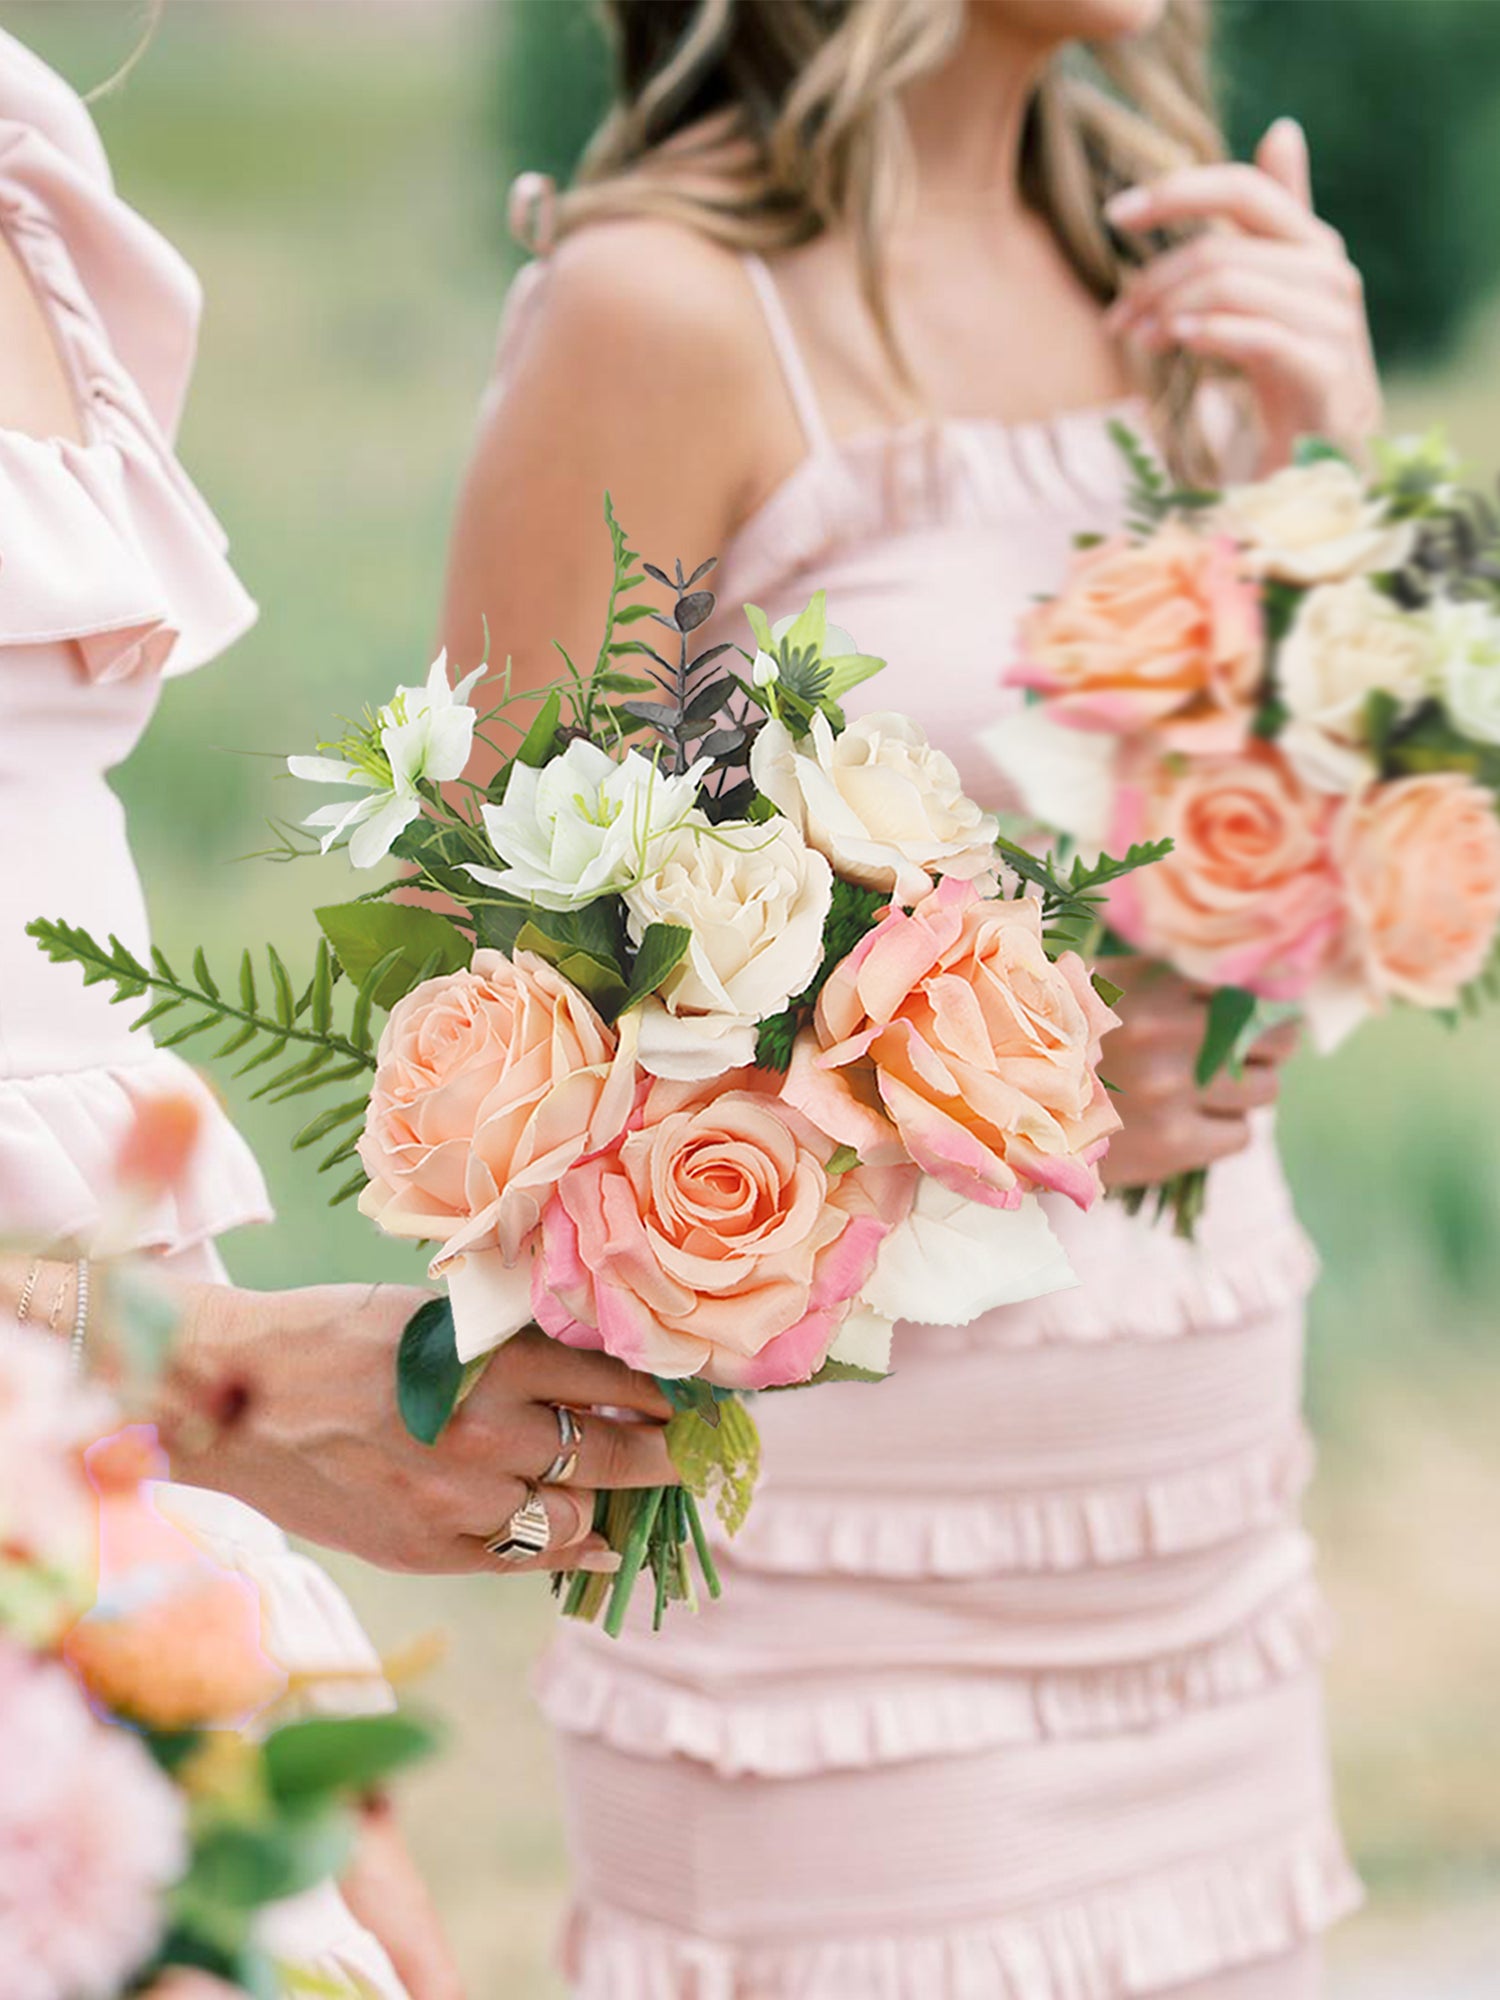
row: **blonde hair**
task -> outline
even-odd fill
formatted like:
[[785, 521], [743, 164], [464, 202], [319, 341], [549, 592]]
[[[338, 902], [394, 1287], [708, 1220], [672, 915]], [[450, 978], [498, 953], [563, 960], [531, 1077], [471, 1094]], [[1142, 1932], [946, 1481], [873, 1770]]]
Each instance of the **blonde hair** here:
[[[941, 66], [962, 37], [965, 0], [604, 0], [617, 47], [620, 99], [594, 139], [557, 216], [562, 233], [600, 217], [647, 213], [688, 224], [732, 248], [775, 254], [837, 226], [850, 232], [865, 300], [901, 378], [911, 386], [891, 324], [883, 277], [882, 241], [906, 176], [908, 148], [899, 100], [902, 89]], [[1220, 159], [1225, 146], [1210, 104], [1207, 0], [1170, 0], [1159, 24], [1129, 41], [1063, 51], [1051, 64], [1029, 108], [1022, 148], [1022, 190], [1047, 222], [1075, 270], [1101, 301], [1111, 300], [1140, 253], [1105, 222], [1104, 203], [1117, 190], [1186, 163]], [[1208, 457], [1192, 417], [1202, 372], [1186, 357], [1170, 356], [1154, 365], [1150, 386], [1161, 438], [1182, 475], [1204, 477]]]
[[87, 104], [93, 104], [121, 88], [144, 58], [156, 36], [165, 13], [167, 0], [146, 0], [142, 27], [135, 45], [123, 61], [112, 74], [85, 94], [83, 101]]

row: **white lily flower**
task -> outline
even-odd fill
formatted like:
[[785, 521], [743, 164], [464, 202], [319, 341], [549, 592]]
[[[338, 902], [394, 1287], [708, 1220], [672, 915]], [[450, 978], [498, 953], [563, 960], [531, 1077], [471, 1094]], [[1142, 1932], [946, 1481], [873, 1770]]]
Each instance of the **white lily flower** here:
[[696, 803], [698, 788], [710, 762], [702, 760], [681, 776], [665, 776], [652, 761], [632, 750], [618, 761], [587, 740], [577, 739], [543, 768], [514, 765], [501, 804], [484, 806], [483, 819], [489, 840], [504, 869], [464, 864], [475, 880], [550, 910], [576, 910], [606, 894], [620, 893], [643, 879], [658, 839], [681, 824]]
[[289, 773], [308, 782], [353, 785], [363, 796], [318, 808], [302, 824], [320, 832], [323, 853], [347, 834], [349, 861], [357, 870], [376, 866], [422, 810], [420, 785], [442, 785], [460, 777], [468, 764], [476, 719], [467, 698], [485, 671], [481, 664], [454, 687], [449, 685], [446, 649], [434, 660], [423, 688], [400, 687], [363, 732], [353, 732], [337, 745], [325, 746], [344, 754], [288, 757]]

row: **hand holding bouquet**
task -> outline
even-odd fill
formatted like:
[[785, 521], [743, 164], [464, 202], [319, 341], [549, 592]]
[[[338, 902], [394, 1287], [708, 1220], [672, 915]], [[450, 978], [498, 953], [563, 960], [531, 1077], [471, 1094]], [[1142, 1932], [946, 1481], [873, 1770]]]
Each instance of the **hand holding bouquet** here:
[[[828, 621], [822, 598], [774, 626], [751, 606], [741, 668], [694, 638], [716, 608], [703, 576], [642, 567], [610, 513], [616, 571], [598, 660], [545, 691], [501, 698], [483, 719], [468, 704], [477, 676], [450, 687], [446, 661], [294, 775], [355, 787], [355, 796], [311, 816], [323, 849], [342, 839], [358, 869], [396, 855], [444, 910], [370, 897], [317, 913], [324, 936], [301, 998], [271, 952], [275, 1010], [262, 1013], [248, 953], [236, 999], [225, 1000], [199, 954], [192, 983], [57, 925], [35, 927], [43, 945], [183, 1021], [172, 1041], [223, 1024], [228, 1054], [262, 1039], [249, 1064], [288, 1057], [263, 1088], [276, 1097], [346, 1081], [356, 1093], [310, 1120], [297, 1143], [334, 1142], [324, 1165], [359, 1167], [343, 1189], [385, 1233], [429, 1244], [429, 1273], [446, 1288], [408, 1326], [399, 1361], [400, 1406], [416, 1436], [435, 1439], [494, 1350], [533, 1322], [563, 1346], [601, 1351], [657, 1378], [678, 1414], [667, 1434], [684, 1486], [600, 1496], [598, 1526], [623, 1559], [617, 1578], [574, 1577], [566, 1608], [618, 1630], [641, 1569], [655, 1576], [656, 1611], [693, 1595], [690, 1549], [711, 1592], [719, 1586], [696, 1502], [711, 1494], [731, 1531], [749, 1506], [759, 1447], [741, 1394], [883, 1375], [897, 1319], [955, 1323], [1073, 1281], [1036, 1197], [1051, 1189], [1086, 1207], [1099, 1193], [1098, 1161], [1118, 1120], [1097, 1070], [1113, 997], [1069, 945], [1095, 918], [1100, 885], [1148, 858], [1144, 851], [1060, 881], [1026, 855], [1007, 868], [994, 819], [962, 794], [954, 770], [907, 717], [881, 713], [847, 724], [841, 699], [881, 667]], [[484, 788], [465, 777], [476, 735], [492, 724], [512, 732], [498, 777]], [[536, 1553], [536, 1505], [520, 1508], [494, 1553]], [[637, 595], [649, 579], [667, 594], [663, 609]]]
[[[1135, 480], [1129, 531], [1081, 550], [1061, 593], [1027, 618], [1012, 679], [1033, 691], [1035, 704], [986, 740], [1034, 820], [1081, 843], [1171, 840], [1162, 863], [1110, 889], [1106, 948], [1127, 944], [1214, 990], [1198, 1075], [1205, 1084], [1281, 1012], [1301, 1012], [1324, 1050], [1392, 1000], [1449, 1013], [1491, 986], [1500, 911], [1500, 523], [1487, 500], [1460, 490], [1442, 448], [1377, 446], [1373, 478], [1322, 444], [1304, 445], [1294, 466], [1254, 485], [1222, 493], [1177, 491], [1127, 432], [1120, 432]], [[1189, 1234], [1201, 1205], [1204, 1177], [1192, 1174], [1159, 1193]]]

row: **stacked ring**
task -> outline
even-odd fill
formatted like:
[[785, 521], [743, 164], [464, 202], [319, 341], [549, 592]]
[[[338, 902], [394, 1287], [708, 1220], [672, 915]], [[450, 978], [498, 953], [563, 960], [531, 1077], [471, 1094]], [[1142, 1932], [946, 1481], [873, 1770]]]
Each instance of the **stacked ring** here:
[[559, 1448], [551, 1463], [541, 1477], [540, 1484], [552, 1486], [567, 1485], [575, 1476], [583, 1443], [583, 1426], [576, 1412], [565, 1406], [554, 1406], [554, 1414], [557, 1421], [559, 1434]]

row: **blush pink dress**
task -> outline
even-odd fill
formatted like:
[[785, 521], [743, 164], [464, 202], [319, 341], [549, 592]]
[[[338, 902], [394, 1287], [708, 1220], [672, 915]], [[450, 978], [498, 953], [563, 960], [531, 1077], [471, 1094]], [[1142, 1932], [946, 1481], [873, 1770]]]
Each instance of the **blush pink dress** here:
[[[1104, 1203], [1087, 1216], [1051, 1203], [1081, 1280], [1075, 1290], [956, 1329], [900, 1328], [892, 1381], [759, 1399], [766, 1470], [747, 1528], [725, 1553], [725, 1600], [614, 1645], [590, 1628], [563, 1627], [541, 1670], [541, 1697], [558, 1737], [577, 1893], [564, 1958], [578, 2000], [1310, 2000], [1318, 1986], [1317, 1935], [1358, 1900], [1332, 1817], [1318, 1670], [1326, 1623], [1297, 1506], [1311, 1463], [1300, 1410], [1305, 1296], [1315, 1272], [1265, 1125], [1251, 1150], [1218, 1170], [1196, 1247]], [[1013, 701], [998, 686], [1019, 612], [1058, 583], [1074, 537], [1120, 518], [1123, 480], [1102, 410], [1017, 426], [963, 420], [838, 442], [830, 437], [768, 268], [747, 268], [807, 439], [807, 457], [723, 551], [712, 641], [741, 638], [745, 600], [779, 616], [826, 587], [831, 615], [891, 666], [850, 705], [905, 710], [922, 721], [980, 801], [1004, 803], [978, 737]]]
[[[171, 445], [192, 365], [199, 305], [195, 280], [173, 250], [116, 196], [89, 114], [67, 86], [13, 38], [0, 31], [0, 231], [36, 290], [75, 390], [83, 442], [0, 431], [0, 1243], [86, 1248], [108, 1204], [115, 1161], [138, 1104], [159, 1092], [191, 1094], [200, 1105], [205, 1133], [186, 1183], [137, 1219], [136, 1246], [203, 1280], [223, 1276], [213, 1240], [238, 1224], [270, 1219], [267, 1193], [250, 1151], [191, 1068], [128, 1027], [130, 1015], [72, 969], [51, 966], [23, 932], [35, 916], [63, 917], [146, 954], [148, 926], [119, 803], [107, 781], [149, 723], [164, 678], [192, 671], [228, 646], [253, 620], [254, 608], [226, 562], [224, 535], [178, 464]], [[177, 1486], [160, 1492], [163, 1510], [260, 1589], [266, 1647], [288, 1671], [318, 1684], [310, 1705], [346, 1710], [390, 1705], [376, 1654], [337, 1588], [268, 1522], [227, 1496]], [[404, 2000], [386, 1955], [330, 1887], [279, 1908], [265, 1929], [268, 1949], [349, 1993]]]

